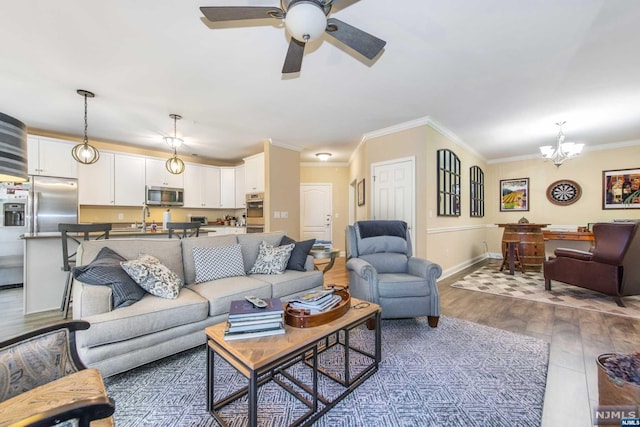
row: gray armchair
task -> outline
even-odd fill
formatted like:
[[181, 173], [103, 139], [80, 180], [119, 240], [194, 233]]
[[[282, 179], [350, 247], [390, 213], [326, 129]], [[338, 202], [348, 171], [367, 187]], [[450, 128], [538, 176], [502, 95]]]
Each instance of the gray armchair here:
[[412, 256], [410, 234], [405, 221], [359, 221], [347, 227], [347, 261], [346, 266], [349, 273], [349, 291], [353, 297], [379, 304], [382, 309], [382, 318], [405, 318], [427, 316], [430, 327], [437, 327], [440, 313], [439, 295], [436, 280], [443, 273], [440, 266], [427, 260]]

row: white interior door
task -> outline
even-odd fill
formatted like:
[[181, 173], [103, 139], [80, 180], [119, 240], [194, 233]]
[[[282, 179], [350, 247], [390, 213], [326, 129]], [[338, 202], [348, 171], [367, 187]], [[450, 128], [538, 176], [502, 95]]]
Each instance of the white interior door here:
[[316, 239], [332, 241], [332, 184], [301, 184], [300, 191], [301, 233], [301, 240]]
[[404, 220], [412, 232], [412, 243], [415, 251], [415, 239], [413, 231], [414, 227], [415, 197], [414, 183], [415, 179], [415, 162], [413, 158], [406, 158], [372, 164], [372, 172], [373, 184], [372, 188], [373, 198], [372, 202], [373, 218], [380, 220]]

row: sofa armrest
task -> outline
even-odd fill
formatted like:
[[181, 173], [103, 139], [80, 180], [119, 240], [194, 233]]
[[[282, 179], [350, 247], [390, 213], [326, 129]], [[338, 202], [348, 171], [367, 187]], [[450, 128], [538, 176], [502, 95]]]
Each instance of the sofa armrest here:
[[346, 267], [349, 272], [349, 291], [351, 295], [357, 298], [376, 303], [379, 303], [379, 297], [377, 285], [378, 281], [377, 272], [375, 268], [368, 262], [360, 258], [351, 258], [346, 262]]
[[312, 255], [307, 255], [307, 256], [304, 267], [306, 271], [312, 271], [315, 269], [314, 258]]
[[561, 257], [570, 258], [585, 261], [591, 261], [593, 256], [594, 255], [590, 252], [573, 249], [565, 248], [557, 248], [554, 252], [555, 258]]
[[73, 282], [73, 319], [81, 319], [100, 314], [107, 313], [113, 310], [112, 303], [112, 291], [109, 286], [89, 285], [74, 279]]

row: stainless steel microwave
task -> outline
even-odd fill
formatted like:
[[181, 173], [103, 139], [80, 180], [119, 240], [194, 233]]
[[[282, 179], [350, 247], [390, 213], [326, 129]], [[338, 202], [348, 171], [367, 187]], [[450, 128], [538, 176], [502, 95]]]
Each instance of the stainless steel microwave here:
[[146, 188], [146, 204], [153, 206], [184, 206], [184, 189], [179, 188], [148, 186]]

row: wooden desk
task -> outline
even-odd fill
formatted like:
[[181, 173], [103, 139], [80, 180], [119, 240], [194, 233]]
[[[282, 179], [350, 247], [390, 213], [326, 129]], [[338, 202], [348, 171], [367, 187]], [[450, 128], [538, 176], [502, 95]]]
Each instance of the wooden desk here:
[[559, 240], [582, 241], [595, 241], [593, 233], [589, 232], [568, 231], [546, 230], [542, 230], [545, 240]]
[[545, 256], [544, 236], [541, 229], [548, 226], [550, 224], [521, 223], [496, 224], [504, 228], [503, 237], [503, 241], [514, 240], [519, 240], [519, 248], [518, 246], [520, 261], [525, 270], [532, 271], [541, 271]]

